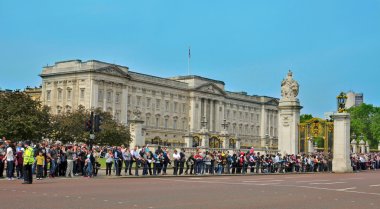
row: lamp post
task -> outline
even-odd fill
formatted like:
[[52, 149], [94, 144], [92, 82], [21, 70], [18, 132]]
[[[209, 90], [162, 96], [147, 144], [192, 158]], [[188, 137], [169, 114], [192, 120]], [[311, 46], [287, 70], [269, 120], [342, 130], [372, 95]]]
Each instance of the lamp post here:
[[343, 92], [341, 92], [337, 97], [337, 106], [338, 106], [337, 108], [339, 113], [343, 113], [346, 112], [345, 103], [346, 105], [347, 95]]

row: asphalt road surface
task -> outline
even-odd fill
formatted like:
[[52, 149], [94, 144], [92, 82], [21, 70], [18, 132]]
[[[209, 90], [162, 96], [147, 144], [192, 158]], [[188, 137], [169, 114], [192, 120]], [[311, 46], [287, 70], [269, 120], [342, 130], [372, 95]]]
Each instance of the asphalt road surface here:
[[31, 185], [23, 185], [20, 180], [9, 181], [0, 179], [0, 209], [21, 209], [88, 208], [94, 209], [131, 208], [143, 208], [148, 209], [152, 208], [179, 209], [214, 208], [221, 209], [225, 208], [232, 209], [254, 208], [287, 209], [305, 208], [312, 209], [341, 209], [358, 208], [365, 209], [369, 208], [380, 209], [380, 171], [368, 171], [368, 172], [344, 174], [305, 174], [271, 175], [221, 176], [210, 176], [206, 177], [200, 176], [167, 177], [149, 178], [112, 178], [102, 177], [89, 179], [79, 177], [72, 179], [59, 178], [36, 181]]

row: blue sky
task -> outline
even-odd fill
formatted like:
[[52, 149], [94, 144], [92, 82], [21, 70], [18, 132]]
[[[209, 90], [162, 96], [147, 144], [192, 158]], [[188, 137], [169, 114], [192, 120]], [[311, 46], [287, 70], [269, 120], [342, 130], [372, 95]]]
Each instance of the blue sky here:
[[164, 77], [169, 77], [187, 74], [187, 60], [188, 46], [191, 46], [191, 73], [224, 81], [228, 91], [245, 91], [252, 94], [280, 97], [280, 83], [290, 68], [294, 73], [295, 78], [300, 84], [300, 100], [304, 107], [302, 112], [320, 116], [325, 112], [334, 110], [336, 105], [335, 96], [341, 91], [351, 90], [364, 93], [365, 102], [380, 106], [379, 92], [380, 62], [380, 0], [357, 1], [353, 0], [336, 1], [326, 0], [314, 1], [292, 0], [264, 1], [248, 0], [244, 1], [204, 0], [181, 1], [177, 0], [102, 1], [98, 0], [34, 1], [0, 0], [0, 88], [5, 89], [22, 89], [26, 86], [37, 86], [42, 81], [38, 75], [44, 66], [59, 61], [71, 59], [95, 59], [127, 66], [134, 71]]

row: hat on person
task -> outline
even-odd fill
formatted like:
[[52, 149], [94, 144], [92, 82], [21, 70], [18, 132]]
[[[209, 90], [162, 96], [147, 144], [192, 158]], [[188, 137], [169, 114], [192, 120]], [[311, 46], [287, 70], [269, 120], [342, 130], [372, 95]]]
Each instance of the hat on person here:
[[28, 140], [24, 142], [24, 144], [30, 146], [31, 142]]

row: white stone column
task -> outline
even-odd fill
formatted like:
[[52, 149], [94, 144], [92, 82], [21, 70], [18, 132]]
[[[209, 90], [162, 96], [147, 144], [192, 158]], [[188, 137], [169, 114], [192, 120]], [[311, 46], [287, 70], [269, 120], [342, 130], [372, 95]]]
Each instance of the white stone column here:
[[210, 131], [212, 132], [216, 131], [214, 129], [214, 100], [210, 99], [209, 102], [210, 100]]
[[190, 100], [190, 130], [188, 131], [193, 132], [196, 130], [197, 113], [196, 111], [200, 108], [196, 108], [196, 97], [191, 97]]
[[278, 148], [282, 154], [298, 154], [299, 150], [298, 135], [298, 125], [300, 121], [300, 110], [303, 108], [301, 107], [298, 99], [294, 99], [282, 100], [281, 98], [279, 105], [279, 119], [278, 128], [279, 132], [278, 141]]
[[195, 124], [196, 129], [200, 130], [201, 128], [202, 112], [202, 102], [201, 98], [198, 97], [196, 103], [198, 104], [198, 108], [197, 117], [195, 121], [195, 122], [196, 126]]
[[141, 146], [145, 144], [145, 136], [143, 132], [143, 125], [144, 121], [140, 120], [131, 120], [130, 123], [130, 130], [131, 140], [130, 147], [132, 148], [136, 146]]
[[333, 172], [352, 172], [351, 162], [350, 159], [350, 114], [346, 113], [336, 113], [333, 115], [334, 123], [334, 144], [332, 168]]
[[128, 88], [126, 85], [122, 87], [121, 104], [121, 114], [120, 119], [123, 124], [127, 124], [128, 120], [127, 116], [128, 106]]

